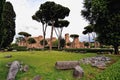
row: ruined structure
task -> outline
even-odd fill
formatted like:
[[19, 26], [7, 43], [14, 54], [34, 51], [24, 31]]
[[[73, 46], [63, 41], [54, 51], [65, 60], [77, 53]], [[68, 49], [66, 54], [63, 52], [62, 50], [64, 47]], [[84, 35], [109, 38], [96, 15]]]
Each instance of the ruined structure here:
[[[18, 41], [18, 46], [26, 46], [28, 48], [43, 48], [43, 45], [40, 44], [40, 41], [43, 40], [43, 36], [39, 35], [41, 36], [35, 37], [26, 37], [22, 40], [19, 42]], [[30, 44], [26, 41], [30, 38], [34, 38], [36, 42], [37, 43]], [[51, 39], [47, 38], [46, 39], [48, 43], [46, 46], [49, 46], [50, 44], [50, 40]], [[52, 40], [53, 42], [57, 40], [56, 39], [54, 36]]]
[[65, 48], [70, 48], [71, 43], [69, 39], [69, 34], [67, 32], [65, 35]]
[[83, 43], [79, 41], [79, 37], [74, 38], [72, 42], [70, 42], [69, 36], [68, 32], [66, 35], [65, 33], [65, 39], [66, 43], [65, 48], [84, 48], [84, 43]]
[[[72, 40], [74, 41], [70, 41], [70, 37], [68, 33], [66, 34], [65, 35], [65, 40], [66, 44], [65, 42], [65, 48], [85, 48], [84, 43], [79, 41], [79, 37], [76, 37]], [[36, 37], [31, 37], [34, 38], [36, 42], [37, 43], [31, 44], [30, 44], [26, 41], [30, 38], [32, 38], [30, 37], [26, 37], [21, 41], [18, 43], [18, 46], [26, 46], [28, 48], [43, 48], [43, 47], [40, 43], [41, 40], [43, 40], [43, 36], [39, 35], [41, 36]], [[47, 42], [48, 42], [47, 46], [51, 45], [50, 44], [50, 38], [46, 38]], [[52, 40], [53, 42], [56, 41], [56, 39], [54, 36]]]

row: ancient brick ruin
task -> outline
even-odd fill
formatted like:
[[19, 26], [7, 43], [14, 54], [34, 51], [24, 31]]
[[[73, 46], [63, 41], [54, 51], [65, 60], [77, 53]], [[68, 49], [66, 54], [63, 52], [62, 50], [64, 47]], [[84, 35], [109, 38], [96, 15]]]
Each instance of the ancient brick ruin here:
[[[70, 37], [68, 33], [66, 33], [64, 38], [66, 43], [65, 44], [65, 48], [87, 48], [84, 46], [84, 42], [80, 42], [79, 37], [74, 38], [71, 42], [70, 39]], [[24, 40], [21, 41], [17, 44], [20, 46], [27, 46], [27, 48], [44, 48], [42, 47], [44, 46], [40, 45], [40, 41], [43, 40], [43, 36], [39, 36], [37, 37], [31, 37], [34, 38], [36, 42], [37, 43], [31, 44], [30, 44], [26, 41], [30, 38], [32, 38], [30, 37], [25, 37]], [[46, 38], [46, 39], [48, 43], [47, 47], [48, 46], [50, 45], [50, 38]], [[97, 42], [93, 45], [95, 45], [95, 48], [99, 47], [99, 43]], [[54, 36], [52, 40], [53, 42], [57, 40]]]
[[[34, 38], [36, 42], [37, 43], [30, 44], [26, 41], [30, 38], [32, 38], [30, 37], [25, 37], [24, 40], [23, 40], [18, 43], [18, 46], [26, 46], [28, 48], [43, 48], [43, 47], [40, 43], [41, 40], [43, 40], [43, 36], [39, 35], [41, 36], [36, 37], [31, 37]], [[47, 38], [46, 39], [48, 43], [47, 46], [51, 45], [50, 44], [50, 40], [51, 39]], [[52, 39], [53, 42], [57, 40], [56, 39], [54, 36]]]
[[66, 34], [65, 35], [65, 39], [66, 43], [65, 48], [84, 48], [84, 43], [79, 41], [79, 37], [74, 38], [72, 42], [70, 41], [70, 37], [68, 33]]

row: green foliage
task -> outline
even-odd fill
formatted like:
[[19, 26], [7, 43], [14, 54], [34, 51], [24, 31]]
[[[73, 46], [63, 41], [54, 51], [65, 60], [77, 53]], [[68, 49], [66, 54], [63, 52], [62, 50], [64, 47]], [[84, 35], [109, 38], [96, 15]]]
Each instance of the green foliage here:
[[60, 48], [62, 48], [62, 50], [65, 45], [65, 39], [61, 39], [60, 42]]
[[[52, 25], [51, 29], [50, 42], [50, 51], [52, 48], [52, 43], [53, 31], [54, 25], [56, 22], [57, 21], [61, 19], [61, 20], [65, 18], [67, 16], [68, 16], [70, 11], [69, 8], [65, 7], [61, 6], [63, 5], [57, 4], [54, 2], [48, 1], [46, 2], [42, 4], [41, 3], [39, 10], [35, 13], [37, 14], [33, 15], [32, 19], [33, 17], [33, 19], [38, 21], [39, 23], [41, 21], [44, 26], [45, 22], [46, 24], [50, 23]], [[43, 25], [43, 31], [45, 33], [43, 33], [45, 37], [46, 27], [45, 29]], [[64, 24], [66, 24], [63, 26], [67, 26], [66, 21], [65, 22]]]
[[[67, 27], [69, 25], [69, 21], [65, 20], [59, 20], [55, 22], [54, 25], [55, 28], [60, 28]], [[50, 23], [47, 25], [52, 26], [52, 24]]]
[[70, 42], [65, 45], [69, 46], [73, 43]]
[[22, 51], [28, 51], [27, 47], [25, 46], [13, 46], [12, 48], [13, 50]]
[[17, 37], [16, 39], [16, 43], [18, 43], [22, 41], [23, 41], [27, 42], [26, 41], [24, 37]]
[[94, 26], [90, 25], [89, 25], [85, 27], [84, 28], [83, 34], [85, 34], [92, 33], [94, 30]]
[[52, 41], [53, 47], [57, 47], [58, 45], [58, 40], [57, 40], [53, 42]]
[[120, 80], [120, 76], [119, 78], [120, 74], [120, 60], [114, 64], [101, 73], [100, 74], [96, 76], [94, 80]]
[[[3, 8], [5, 1], [6, 0], [0, 0], [0, 45], [1, 43], [2, 39], [3, 35], [2, 36], [3, 32], [2, 29], [3, 31], [2, 26], [2, 18]], [[0, 47], [1, 47], [2, 46], [0, 46]]]
[[5, 0], [0, 0], [0, 26], [1, 24], [2, 16], [4, 3], [5, 3]]
[[[44, 41], [44, 40], [41, 40], [40, 43], [42, 46]], [[44, 46], [45, 45], [49, 44], [48, 43], [46, 39], [45, 42]]]
[[9, 46], [11, 47], [17, 47], [19, 45], [15, 43], [14, 43]]
[[108, 53], [108, 52], [112, 53], [113, 51], [113, 49], [108, 49], [104, 48], [100, 49], [96, 49], [84, 48], [74, 49], [70, 48], [72, 49], [66, 49], [68, 48], [64, 49], [65, 51], [72, 52], [79, 52], [77, 53], [85, 52], [98, 53]]
[[26, 41], [30, 44], [36, 43], [36, 40], [34, 38], [30, 38]]
[[63, 5], [57, 4], [54, 2], [46, 1], [48, 2], [46, 2], [42, 4], [41, 3], [40, 10], [41, 11], [43, 11], [45, 13], [43, 14], [46, 19], [47, 20], [52, 21], [50, 20], [54, 21], [53, 20], [55, 21], [57, 19], [64, 19], [67, 15], [68, 17], [70, 10], [66, 7], [61, 6]]
[[84, 46], [88, 46], [87, 47], [89, 46], [89, 42], [84, 42]]
[[26, 32], [20, 32], [17, 34], [25, 36], [26, 37], [28, 37], [32, 35]]
[[15, 33], [15, 19], [16, 15], [13, 8], [12, 4], [9, 2], [5, 2], [4, 6], [3, 7], [2, 19], [2, 23], [0, 27], [0, 36], [1, 34], [0, 39], [1, 37], [0, 44], [0, 48], [5, 48], [10, 45], [13, 40]]
[[76, 38], [80, 36], [77, 34], [71, 34], [70, 37], [72, 38]]
[[5, 1], [6, 0], [0, 0], [0, 28], [1, 26], [1, 22], [2, 18], [3, 8]]
[[[103, 44], [107, 45], [111, 45], [113, 46], [115, 50], [115, 54], [118, 54], [118, 47], [120, 44], [120, 27], [119, 29], [120, 25], [120, 5], [117, 4], [120, 4], [120, 1], [118, 0], [91, 0], [93, 1], [89, 0], [84, 0], [84, 10], [82, 10], [82, 14], [84, 18], [88, 20], [91, 23], [89, 24], [95, 25], [94, 28], [95, 32], [96, 32], [98, 37], [97, 38], [98, 41]], [[89, 14], [86, 14], [87, 13]]]

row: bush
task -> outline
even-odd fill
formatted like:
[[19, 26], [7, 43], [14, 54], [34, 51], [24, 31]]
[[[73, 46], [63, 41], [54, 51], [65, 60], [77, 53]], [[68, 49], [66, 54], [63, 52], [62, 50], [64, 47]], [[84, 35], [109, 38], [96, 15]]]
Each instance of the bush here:
[[27, 47], [23, 46], [17, 46], [12, 48], [14, 49], [12, 50], [23, 51], [27, 51], [28, 50]]
[[57, 40], [53, 42], [52, 41], [52, 45], [55, 47], [58, 47], [58, 40]]
[[[45, 40], [41, 40], [40, 43], [43, 47], [43, 41]], [[49, 44], [48, 43], [46, 39], [45, 41], [45, 45]]]
[[99, 53], [108, 53], [108, 52], [112, 53], [113, 51], [113, 49], [104, 49], [106, 48], [102, 49], [95, 49], [85, 48], [82, 48], [78, 49], [64, 49], [65, 51], [72, 52], [86, 52]]
[[108, 68], [100, 74], [96, 76], [94, 80], [120, 80], [120, 59], [119, 61]]

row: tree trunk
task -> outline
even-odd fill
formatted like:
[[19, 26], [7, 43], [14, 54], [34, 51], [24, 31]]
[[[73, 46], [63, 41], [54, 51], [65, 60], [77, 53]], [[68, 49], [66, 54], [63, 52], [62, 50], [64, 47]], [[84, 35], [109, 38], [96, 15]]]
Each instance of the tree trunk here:
[[60, 49], [61, 45], [60, 47], [61, 44], [60, 43], [62, 36], [63, 27], [61, 28], [59, 29], [61, 29], [59, 33], [58, 44], [58, 49]]
[[46, 35], [47, 23], [45, 27], [43, 22], [42, 27], [43, 25], [43, 51], [45, 47], [45, 37]]
[[116, 55], [119, 54], [119, 50], [118, 46], [114, 46], [114, 51]]
[[60, 35], [58, 38], [58, 51], [60, 48]]
[[89, 49], [90, 47], [90, 33], [88, 33], [89, 45]]
[[45, 43], [45, 35], [44, 24], [42, 24], [43, 30], [43, 49], [44, 51]]
[[92, 33], [93, 38], [94, 42], [94, 48], [97, 48], [96, 43], [95, 36], [96, 35]]
[[50, 42], [50, 52], [52, 49], [52, 44], [53, 32], [54, 26], [54, 22], [52, 22], [52, 24], [51, 28], [52, 26], [51, 31]]

